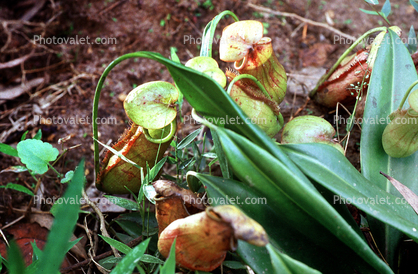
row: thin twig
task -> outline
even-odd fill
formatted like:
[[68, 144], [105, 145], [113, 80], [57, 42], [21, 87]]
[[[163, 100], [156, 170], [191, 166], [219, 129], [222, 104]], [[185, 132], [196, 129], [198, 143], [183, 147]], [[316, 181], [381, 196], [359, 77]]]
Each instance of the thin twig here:
[[4, 52], [6, 48], [7, 48], [11, 41], [12, 35], [13, 34], [9, 31], [7, 22], [3, 21], [2, 22], [2, 26], [4, 30], [4, 31], [7, 35], [7, 39], [4, 45], [0, 50], [0, 52]]
[[[87, 203], [95, 212], [98, 216], [100, 220], [100, 229], [103, 236], [111, 238], [110, 237], [110, 236], [108, 232], [107, 232], [105, 220], [103, 215], [99, 208], [98, 209], [97, 205], [92, 202], [87, 195], [84, 189], [83, 188], [82, 195], [83, 197]], [[111, 246], [113, 253], [115, 256], [116, 257], [120, 257], [120, 256], [117, 250], [112, 246]]]
[[192, 28], [201, 36], [203, 35], [202, 33], [194, 24], [189, 18], [187, 21]]
[[263, 7], [249, 3], [248, 6], [254, 9], [262, 12], [269, 13], [275, 15], [287, 17], [294, 18], [311, 25], [321, 27], [329, 30], [337, 34], [350, 40], [355, 41], [356, 39], [355, 37], [344, 33], [337, 29], [330, 26], [326, 24], [317, 22], [306, 18], [304, 18], [296, 14], [271, 10], [271, 9]]
[[[50, 215], [51, 214], [50, 211], [42, 211], [35, 209], [37, 208], [32, 208], [31, 211], [31, 213], [40, 214], [46, 214]], [[26, 213], [27, 210], [22, 208], [16, 208], [12, 207], [11, 210], [14, 212], [22, 213]], [[0, 204], [0, 208], [5, 208], [5, 206], [1, 205]]]
[[0, 91], [0, 101], [7, 100], [12, 100], [27, 92], [33, 88], [38, 86], [42, 84], [45, 81], [43, 77], [39, 77], [41, 78], [36, 78], [28, 81], [24, 84]]
[[18, 222], [24, 218], [25, 218], [25, 215], [23, 215], [19, 217], [13, 221], [2, 227], [0, 228], [3, 230], [4, 230], [9, 227], [13, 225]]
[[[71, 266], [64, 268], [59, 271], [62, 273], [66, 273], [84, 266], [90, 263], [91, 262], [91, 258], [89, 258], [85, 260]], [[94, 257], [93, 259], [96, 261], [103, 259], [112, 255], [112, 251], [108, 251], [106, 252]], [[141, 236], [137, 238], [128, 243], [127, 246], [131, 247], [135, 246], [142, 241], [142, 236]]]
[[126, 2], [126, 0], [121, 0], [111, 5], [100, 12], [99, 13], [98, 15], [102, 15], [107, 12], [113, 9], [119, 5], [124, 4], [122, 3]]
[[34, 6], [23, 15], [20, 19], [22, 21], [30, 21], [44, 5], [46, 1], [47, 0], [38, 0], [40, 1], [35, 1], [35, 2]]
[[2, 69], [11, 68], [19, 65], [24, 62], [28, 59], [33, 55], [34, 51], [32, 49], [32, 52], [26, 55], [8, 62], [4, 63], [0, 63], [0, 69]]
[[293, 118], [293, 117], [297, 116], [304, 108], [305, 110], [305, 108], [310, 100], [310, 99], [308, 96], [307, 98], [303, 106], [302, 106], [296, 111], [294, 115], [292, 115], [292, 120]]
[[33, 73], [42, 71], [51, 69], [63, 64], [66, 63], [66, 60], [63, 60], [59, 62], [48, 66], [46, 67], [40, 68], [29, 70], [25, 70], [25, 73]]
[[3, 239], [8, 247], [9, 247], [9, 243], [7, 239], [2, 230], [1, 228], [0, 230], [0, 234], [1, 234]]

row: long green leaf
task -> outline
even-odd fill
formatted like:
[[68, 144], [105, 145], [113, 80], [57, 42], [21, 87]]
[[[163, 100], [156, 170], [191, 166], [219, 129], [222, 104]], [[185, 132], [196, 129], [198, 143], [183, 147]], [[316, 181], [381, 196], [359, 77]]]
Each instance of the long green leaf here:
[[132, 272], [136, 266], [136, 263], [140, 261], [141, 258], [144, 254], [151, 238], [149, 238], [142, 242], [130, 251], [118, 264], [113, 270], [111, 273], [114, 274], [125, 274], [132, 273]]
[[10, 274], [22, 274], [26, 273], [25, 270], [25, 265], [22, 254], [18, 246], [15, 241], [11, 241], [8, 250], [8, 269]]
[[123, 243], [114, 239], [101, 235], [99, 235], [104, 241], [110, 245], [115, 248], [119, 251], [125, 254], [127, 254], [132, 250], [130, 247]]
[[268, 195], [268, 186], [271, 186], [271, 191], [281, 191], [303, 210], [319, 222], [372, 266], [381, 273], [392, 273], [386, 264], [379, 259], [369, 247], [365, 241], [337, 212], [320, 194], [309, 181], [305, 182], [301, 178], [295, 177], [293, 173], [281, 162], [253, 143], [239, 135], [231, 131], [219, 129], [218, 132], [226, 154], [231, 164], [235, 174], [243, 181], [247, 181], [256, 188]]
[[214, 144], [217, 157], [217, 159], [219, 162], [222, 174], [224, 178], [232, 178], [232, 171], [230, 168], [222, 147], [222, 144], [220, 143], [218, 135], [216, 131], [215, 130], [211, 130], [211, 133], [213, 138], [213, 142]]
[[163, 266], [160, 266], [160, 273], [163, 274], [173, 274], [175, 273], [176, 263], [175, 257], [176, 245], [176, 239], [174, 239], [173, 243], [170, 249], [169, 255], [165, 262]]
[[8, 155], [16, 157], [18, 157], [18, 154], [17, 149], [14, 148], [7, 144], [1, 143], [0, 144], [0, 152], [1, 152]]
[[199, 128], [191, 133], [183, 139], [177, 144], [177, 149], [181, 150], [182, 149], [188, 146], [199, 134], [202, 128]]
[[82, 188], [83, 188], [85, 179], [84, 174], [84, 160], [81, 160], [75, 171], [73, 178], [68, 184], [68, 187], [63, 197], [63, 203], [57, 206], [57, 213], [42, 254], [35, 273], [41, 274], [48, 273], [57, 273], [68, 249], [70, 239], [73, 233], [78, 217]]
[[417, 12], [418, 12], [418, 3], [414, 0], [409, 0], [411, 5], [412, 5]]
[[[363, 263], [355, 254], [348, 249], [337, 239], [310, 216], [302, 211], [281, 192], [270, 192], [268, 196], [257, 191], [254, 187], [239, 181], [225, 179], [209, 175], [191, 172], [187, 174], [195, 176], [205, 185], [208, 195], [212, 201], [214, 206], [223, 204], [227, 201], [233, 203], [249, 216], [261, 224], [269, 235], [270, 242], [281, 251], [298, 260], [302, 261], [312, 267], [327, 273], [351, 273], [351, 269], [356, 265]], [[272, 273], [273, 269], [266, 248], [258, 247], [239, 241], [238, 252], [241, 258], [257, 273]], [[255, 205], [247, 201], [259, 201], [263, 204]], [[325, 265], [323, 261], [329, 261]]]
[[202, 47], [200, 52], [200, 56], [207, 56], [211, 57], [212, 55], [212, 47], [214, 35], [217, 25], [221, 19], [225, 16], [230, 15], [236, 21], [238, 21], [238, 17], [233, 13], [230, 11], [226, 10], [214, 17], [206, 26], [203, 33], [202, 38]]
[[8, 184], [4, 186], [0, 186], [0, 188], [11, 189], [22, 192], [31, 196], [34, 196], [34, 193], [30, 190], [24, 186], [18, 184], [12, 183], [8, 183]]
[[269, 243], [266, 247], [270, 255], [273, 267], [274, 267], [275, 273], [280, 274], [288, 273], [289, 274], [297, 273], [306, 274], [310, 273], [315, 274], [320, 274], [320, 272], [309, 267], [297, 261], [286, 255], [279, 252], [275, 247], [270, 244]]
[[41, 256], [42, 254], [42, 250], [40, 250], [36, 243], [36, 240], [34, 240], [31, 244], [33, 252], [32, 259], [33, 262], [38, 260]]
[[386, 0], [383, 6], [381, 11], [384, 15], [386, 17], [390, 14], [391, 10], [391, 5], [389, 0]]
[[142, 262], [154, 264], [164, 264], [164, 260], [163, 262], [162, 260], [158, 258], [148, 254], [144, 254], [141, 258], [140, 261]]
[[411, 206], [403, 202], [401, 198], [386, 192], [373, 184], [355, 169], [343, 155], [333, 148], [327, 145], [321, 144], [288, 144], [281, 145], [289, 156], [303, 171], [309, 177], [331, 191], [336, 194], [335, 199], [335, 203], [340, 203], [346, 201], [350, 202], [370, 216], [372, 216], [379, 220], [400, 230], [416, 241], [418, 241], [418, 216], [414, 211]]
[[414, 29], [413, 25], [411, 25], [410, 30], [408, 34], [408, 40], [406, 45], [408, 50], [410, 54], [412, 54], [417, 51], [417, 35]]
[[[397, 109], [402, 98], [408, 88], [414, 81], [418, 79], [416, 70], [408, 51], [397, 35], [390, 29], [380, 46], [374, 66], [371, 77], [363, 119], [360, 149], [361, 154], [361, 169], [365, 177], [382, 189], [395, 195], [401, 197], [399, 193], [386, 178], [378, 174], [381, 171], [395, 178], [418, 194], [418, 177], [414, 171], [418, 162], [418, 152], [406, 158], [393, 158], [387, 155], [383, 149], [382, 144], [382, 134], [387, 124], [387, 116]], [[397, 252], [403, 234], [388, 225], [374, 219], [370, 219], [369, 223], [378, 246], [386, 259], [392, 267], [396, 266]]]
[[129, 210], [134, 210], [136, 211], [140, 209], [140, 207], [137, 202], [133, 201], [129, 199], [124, 198], [110, 195], [104, 195], [109, 201], [116, 205], [126, 209]]
[[367, 10], [360, 8], [359, 9], [359, 10], [367, 14], [373, 15], [377, 15], [382, 14], [380, 15], [384, 16], [383, 12], [380, 12]]

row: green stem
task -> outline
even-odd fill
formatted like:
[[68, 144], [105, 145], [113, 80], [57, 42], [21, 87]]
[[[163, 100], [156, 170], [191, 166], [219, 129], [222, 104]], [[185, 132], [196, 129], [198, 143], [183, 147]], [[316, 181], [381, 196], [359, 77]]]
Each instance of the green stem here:
[[63, 176], [64, 175], [60, 173], [54, 168], [53, 167], [65, 154], [68, 150], [69, 149], [64, 149], [63, 151], [58, 157], [52, 164], [47, 163], [48, 167], [49, 166], [56, 174], [57, 172], [58, 178], [62, 178]]
[[418, 84], [418, 80], [417, 80], [413, 82], [408, 89], [405, 94], [398, 108], [398, 112], [399, 111], [403, 108], [403, 106], [410, 93], [415, 86], [416, 85]]
[[119, 57], [110, 63], [106, 68], [101, 76], [97, 85], [94, 97], [93, 103], [92, 118], [93, 129], [94, 151], [94, 161], [95, 175], [96, 177], [100, 170], [99, 153], [99, 146], [97, 141], [98, 139], [98, 125], [96, 121], [98, 114], [98, 106], [102, 88], [106, 78], [110, 71], [117, 65], [123, 61], [130, 58], [136, 58], [140, 57], [141, 58], [145, 57], [146, 58], [150, 58], [149, 53], [145, 52], [133, 52], [135, 53], [130, 53]]
[[382, 14], [375, 9], [373, 5], [372, 5], [367, 1], [363, 1], [367, 3], [365, 4], [368, 4], [371, 9], [376, 12], [376, 14], [382, 18], [388, 25], [390, 28], [391, 24], [390, 23], [386, 17], [382, 16]]
[[100, 168], [99, 157], [99, 146], [97, 141], [95, 140], [98, 140], [98, 126], [96, 122], [97, 117], [98, 113], [98, 105], [101, 93], [101, 90], [103, 86], [105, 80], [110, 71], [118, 64], [124, 60], [129, 59], [127, 58], [132, 58], [131, 54], [127, 54], [120, 57], [115, 60], [109, 64], [109, 65], [104, 71], [99, 80], [95, 93], [93, 102], [92, 119], [93, 128], [94, 150], [94, 160], [95, 176], [100, 173], [99, 172]]
[[212, 48], [213, 40], [215, 32], [217, 25], [222, 18], [227, 15], [230, 15], [235, 21], [239, 21], [238, 17], [232, 12], [227, 10], [226, 10], [214, 17], [214, 19], [207, 24], [204, 30], [202, 38], [202, 46], [200, 54], [200, 56], [212, 57]]
[[328, 72], [328, 73], [321, 77], [321, 78], [314, 89], [308, 94], [312, 98], [316, 93], [320, 85], [321, 85], [327, 80], [340, 64], [347, 56], [357, 45], [361, 43], [362, 40], [366, 38], [370, 35], [375, 32], [379, 32], [387, 30], [387, 27], [379, 27], [368, 31], [365, 33], [360, 37], [344, 52], [333, 66]]
[[58, 178], [60, 178], [64, 176], [56, 170], [51, 164], [47, 163], [47, 164], [49, 167], [50, 168], [58, 175]]
[[37, 182], [41, 179], [39, 178], [40, 179], [36, 178], [36, 176], [32, 173], [34, 172], [32, 172], [28, 169], [29, 174], [31, 175], [33, 179]]

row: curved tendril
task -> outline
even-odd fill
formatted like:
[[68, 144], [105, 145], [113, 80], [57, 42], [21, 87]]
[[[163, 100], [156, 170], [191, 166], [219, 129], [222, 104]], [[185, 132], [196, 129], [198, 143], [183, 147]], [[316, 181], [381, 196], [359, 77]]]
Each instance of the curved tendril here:
[[204, 41], [201, 49], [200, 56], [212, 57], [212, 48], [213, 40], [215, 32], [217, 25], [222, 18], [227, 15], [230, 15], [235, 21], [239, 21], [238, 17], [232, 12], [228, 10], [226, 10], [214, 17], [214, 19], [207, 24], [204, 30], [202, 40]]
[[[143, 132], [146, 139], [151, 142], [156, 144], [165, 143], [169, 141], [174, 135], [176, 131], [177, 126], [176, 125], [176, 119], [174, 119], [170, 124], [170, 132], [166, 137], [162, 138], [154, 138], [149, 135], [148, 129], [144, 128], [143, 127]], [[164, 136], [165, 129], [163, 129], [162, 132], [161, 136]]]
[[316, 94], [317, 90], [330, 76], [336, 69], [345, 57], [363, 40], [370, 35], [375, 32], [379, 32], [387, 30], [387, 27], [379, 27], [368, 31], [365, 33], [360, 37], [344, 52], [333, 66], [328, 72], [328, 73], [321, 77], [320, 81], [318, 82], [316, 86], [309, 94], [311, 98]]
[[100, 171], [99, 152], [99, 145], [97, 141], [98, 139], [98, 125], [96, 120], [98, 115], [98, 109], [99, 101], [104, 82], [107, 76], [114, 67], [123, 61], [130, 58], [136, 58], [140, 57], [143, 58], [147, 58], [147, 52], [133, 52], [135, 53], [130, 53], [119, 57], [111, 62], [106, 68], [102, 74], [100, 78], [96, 88], [93, 102], [92, 117], [93, 134], [94, 144], [93, 142], [94, 148], [94, 160], [95, 176], [95, 180]]
[[417, 80], [413, 82], [408, 89], [405, 94], [398, 108], [398, 110], [399, 112], [402, 108], [405, 102], [413, 88], [418, 84], [418, 80]]

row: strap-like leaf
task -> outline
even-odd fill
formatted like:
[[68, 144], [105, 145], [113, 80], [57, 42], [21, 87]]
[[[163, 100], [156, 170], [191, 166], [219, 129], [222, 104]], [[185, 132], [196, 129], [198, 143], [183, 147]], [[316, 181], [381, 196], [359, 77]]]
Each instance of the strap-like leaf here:
[[[261, 224], [268, 234], [270, 242], [277, 248], [291, 257], [325, 273], [352, 273], [352, 269], [356, 268], [373, 273], [372, 269], [360, 258], [313, 218], [304, 212], [283, 193], [271, 191], [266, 195], [247, 183], [193, 172], [189, 172], [188, 176], [192, 175], [197, 177], [205, 186], [213, 206], [229, 203], [234, 204], [249, 216]], [[274, 273], [272, 266], [265, 247], [257, 247], [239, 240], [237, 253], [257, 273]], [[324, 260], [329, 262], [323, 265]]]
[[78, 217], [82, 188], [83, 188], [85, 179], [84, 174], [84, 160], [82, 160], [75, 170], [72, 180], [68, 183], [68, 187], [63, 197], [63, 203], [58, 205], [53, 225], [47, 239], [47, 242], [44, 248], [42, 255], [39, 260], [38, 267], [34, 272], [35, 274], [57, 273], [68, 250], [69, 245], [69, 241], [73, 233]]
[[[401, 197], [399, 193], [386, 178], [380, 175], [380, 172], [387, 174], [406, 184], [412, 190], [418, 194], [418, 177], [414, 171], [418, 162], [418, 152], [406, 158], [393, 158], [387, 155], [384, 150], [382, 144], [382, 135], [387, 123], [389, 115], [398, 108], [403, 96], [411, 84], [418, 79], [416, 70], [408, 51], [397, 35], [391, 30], [388, 31], [378, 51], [374, 67], [379, 68], [372, 71], [364, 113], [360, 146], [361, 168], [362, 172], [368, 180], [382, 189], [395, 195]], [[379, 248], [391, 266], [395, 266], [397, 257], [396, 252], [402, 236], [400, 232], [394, 229], [387, 224], [382, 224], [380, 221], [368, 220]]]

